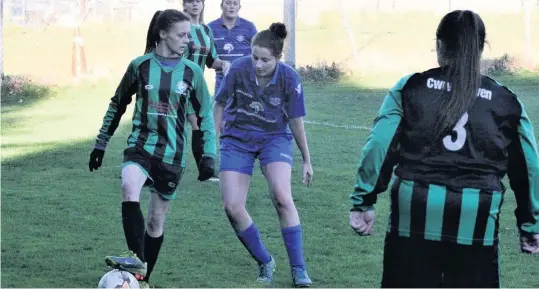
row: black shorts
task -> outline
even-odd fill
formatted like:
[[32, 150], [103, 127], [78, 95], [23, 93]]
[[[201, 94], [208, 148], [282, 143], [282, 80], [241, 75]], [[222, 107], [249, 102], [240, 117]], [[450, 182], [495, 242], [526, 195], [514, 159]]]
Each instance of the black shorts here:
[[152, 193], [158, 193], [163, 198], [167, 200], [172, 200], [176, 198], [176, 189], [183, 174], [184, 168], [180, 166], [165, 163], [155, 158], [143, 149], [136, 147], [131, 147], [124, 150], [124, 158], [122, 168], [130, 164], [134, 164], [141, 168], [141, 169], [148, 178], [144, 186], [149, 187]]
[[469, 245], [462, 245], [454, 243], [425, 240], [420, 238], [411, 238], [387, 235], [384, 248], [383, 274], [381, 287], [386, 288], [432, 288], [436, 287], [455, 288], [500, 288], [500, 283], [498, 255], [498, 244], [491, 246]]

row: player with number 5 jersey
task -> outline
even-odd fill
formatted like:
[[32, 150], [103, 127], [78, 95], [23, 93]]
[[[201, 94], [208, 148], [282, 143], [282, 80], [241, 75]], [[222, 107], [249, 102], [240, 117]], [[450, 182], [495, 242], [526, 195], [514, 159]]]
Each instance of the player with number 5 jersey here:
[[451, 287], [499, 287], [498, 248], [499, 215], [506, 190], [502, 180], [507, 175], [517, 203], [515, 213], [522, 251], [528, 253], [539, 253], [539, 161], [536, 140], [531, 122], [523, 104], [514, 92], [491, 78], [480, 73], [480, 62], [485, 40], [485, 27], [479, 15], [470, 11], [453, 11], [443, 18], [436, 33], [439, 67], [403, 77], [388, 93], [382, 105], [360, 159], [356, 182], [351, 196], [352, 206], [349, 225], [360, 235], [370, 235], [374, 221], [374, 207], [378, 195], [387, 189], [394, 169], [396, 177], [390, 191], [391, 208], [384, 250], [382, 287], [437, 287], [441, 284]]

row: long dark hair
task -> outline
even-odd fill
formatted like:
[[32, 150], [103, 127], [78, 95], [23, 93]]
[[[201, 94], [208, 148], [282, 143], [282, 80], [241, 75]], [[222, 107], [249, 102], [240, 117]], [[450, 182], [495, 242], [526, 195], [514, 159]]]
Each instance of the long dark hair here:
[[156, 11], [150, 22], [147, 34], [146, 41], [145, 54], [154, 51], [155, 47], [156, 47], [160, 40], [159, 32], [162, 30], [167, 30], [174, 24], [178, 22], [189, 21], [189, 17], [184, 13], [178, 10], [174, 9], [168, 9], [161, 11]]
[[436, 34], [437, 43], [441, 42], [438, 48], [440, 56], [443, 61], [440, 65], [446, 68], [446, 72], [447, 80], [451, 82], [451, 92], [450, 97], [447, 97], [436, 126], [438, 135], [437, 140], [442, 136], [448, 134], [467, 110], [473, 103], [477, 95], [481, 82], [480, 61], [485, 42], [485, 27], [483, 22], [479, 15], [469, 10], [456, 10], [444, 16], [439, 25]]

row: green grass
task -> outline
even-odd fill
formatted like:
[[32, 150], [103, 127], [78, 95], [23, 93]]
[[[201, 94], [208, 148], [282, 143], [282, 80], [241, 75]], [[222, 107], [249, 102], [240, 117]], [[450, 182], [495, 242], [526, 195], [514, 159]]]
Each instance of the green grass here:
[[[126, 139], [130, 129], [128, 112], [112, 140], [102, 168], [98, 172], [90, 173], [87, 168], [89, 154], [115, 82], [102, 82], [98, 84], [59, 89], [53, 96], [28, 104], [14, 103], [2, 106], [2, 287], [93, 287], [107, 270], [102, 257], [125, 249], [120, 210], [120, 166]], [[314, 187], [304, 188], [299, 181], [299, 154], [296, 149], [293, 190], [304, 228], [306, 260], [316, 287], [378, 287], [381, 274], [382, 242], [388, 215], [388, 194], [380, 196], [375, 236], [360, 238], [351, 231], [348, 224], [349, 195], [354, 181], [356, 165], [367, 136], [367, 130], [337, 128], [306, 124], [315, 175]], [[179, 197], [173, 204], [165, 225], [165, 241], [153, 279], [157, 285], [167, 287], [259, 287], [253, 282], [257, 273], [255, 264], [235, 236], [224, 214], [217, 185], [197, 182], [190, 154], [187, 171], [181, 183]], [[309, 121], [360, 126], [370, 126], [387, 89], [366, 87], [367, 81], [321, 87], [308, 85], [305, 89]], [[508, 192], [501, 216], [501, 262], [504, 287], [539, 287], [539, 277], [533, 269], [539, 267], [539, 259], [520, 253], [516, 228], [512, 210], [516, 207], [512, 195]], [[267, 194], [265, 183], [258, 168], [249, 193], [248, 209], [259, 227], [265, 242], [278, 263], [275, 287], [290, 287], [290, 280], [286, 252], [281, 239], [278, 220]], [[539, 107], [535, 99], [539, 78], [537, 73], [500, 79], [520, 95], [535, 123], [539, 123]], [[379, 86], [390, 87], [397, 79], [386, 78]], [[145, 209], [148, 192], [144, 190], [142, 204]]]

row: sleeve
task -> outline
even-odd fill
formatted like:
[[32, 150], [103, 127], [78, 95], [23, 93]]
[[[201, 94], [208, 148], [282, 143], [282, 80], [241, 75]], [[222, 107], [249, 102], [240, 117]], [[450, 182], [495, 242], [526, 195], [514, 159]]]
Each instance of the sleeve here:
[[288, 88], [286, 92], [287, 93], [286, 98], [286, 107], [285, 109], [289, 119], [292, 119], [305, 116], [306, 112], [304, 101], [304, 95], [301, 78], [297, 73], [294, 73], [290, 80], [289, 84], [287, 86]]
[[249, 38], [249, 42], [252, 43], [252, 41], [255, 36], [258, 32], [255, 25], [252, 23], [251, 22], [251, 26]]
[[376, 118], [372, 130], [362, 151], [362, 155], [359, 162], [354, 189], [350, 196], [352, 204], [352, 211], [362, 211], [373, 209], [377, 199], [377, 194], [384, 192], [387, 188], [391, 179], [393, 173], [393, 169], [397, 162], [398, 148], [399, 129], [403, 114], [403, 110], [401, 92], [410, 77], [410, 75], [401, 79], [387, 94]]
[[213, 108], [210, 94], [203, 76], [202, 71], [199, 67], [196, 67], [194, 81], [193, 79], [194, 93], [193, 91], [195, 97], [190, 97], [188, 111], [194, 111], [198, 116], [200, 124], [200, 129], [203, 135], [202, 139], [204, 143], [203, 148], [203, 156], [215, 158], [216, 154], [215, 134], [213, 114]]
[[210, 45], [209, 48], [210, 50], [206, 58], [206, 66], [209, 68], [211, 68], [215, 60], [218, 59], [217, 51], [215, 45], [215, 41], [214, 36], [212, 31], [208, 26], [207, 29], [207, 33], [209, 37], [210, 41]]
[[[235, 88], [234, 89], [235, 83], [235, 78], [236, 72], [235, 74], [236, 69], [232, 66], [229, 71], [223, 78], [220, 83], [219, 89], [218, 90], [215, 95], [215, 101], [220, 104], [223, 104], [227, 102], [230, 97], [234, 94]], [[231, 65], [234, 66], [234, 64]]]
[[535, 234], [539, 233], [539, 160], [536, 140], [532, 124], [526, 113], [524, 105], [519, 101], [521, 109], [517, 128], [517, 132], [514, 139], [508, 149], [508, 175], [510, 186], [514, 193], [517, 205], [514, 213], [516, 218], [517, 226], [521, 233], [530, 233]]
[[114, 95], [111, 99], [108, 109], [103, 120], [102, 126], [96, 139], [95, 148], [105, 150], [110, 139], [113, 135], [118, 126], [122, 116], [125, 112], [129, 104], [131, 103], [133, 94], [137, 93], [138, 85], [138, 79], [136, 73], [134, 64], [130, 63]]

